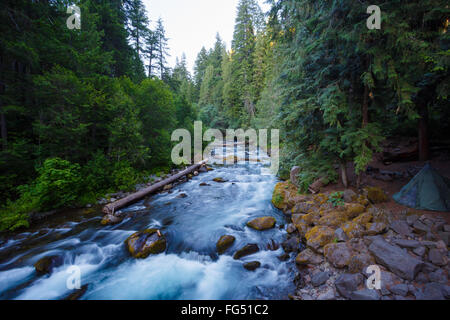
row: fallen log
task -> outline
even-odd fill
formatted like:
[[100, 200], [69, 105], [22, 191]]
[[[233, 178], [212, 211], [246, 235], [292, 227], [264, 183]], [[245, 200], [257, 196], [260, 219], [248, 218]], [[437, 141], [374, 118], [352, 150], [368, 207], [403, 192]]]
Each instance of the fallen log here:
[[209, 161], [207, 159], [194, 165], [177, 174], [170, 177], [164, 180], [149, 187], [139, 191], [124, 198], [109, 204], [104, 207], [102, 211], [106, 214], [113, 214], [117, 211], [144, 198], [149, 195], [157, 191], [167, 185], [172, 183], [185, 176], [191, 173], [204, 165]]

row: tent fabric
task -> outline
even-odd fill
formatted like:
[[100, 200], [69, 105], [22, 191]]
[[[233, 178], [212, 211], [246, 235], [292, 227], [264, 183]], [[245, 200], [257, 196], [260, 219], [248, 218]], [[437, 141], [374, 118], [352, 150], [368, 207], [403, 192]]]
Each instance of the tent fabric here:
[[428, 163], [408, 184], [401, 189], [401, 191], [393, 196], [394, 200], [400, 204], [419, 210], [426, 210], [450, 212], [450, 179], [443, 177]]

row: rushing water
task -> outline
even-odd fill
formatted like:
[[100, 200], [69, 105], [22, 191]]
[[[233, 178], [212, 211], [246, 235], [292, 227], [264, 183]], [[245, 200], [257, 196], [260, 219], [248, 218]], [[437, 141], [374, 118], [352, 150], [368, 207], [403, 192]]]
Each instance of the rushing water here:
[[[263, 175], [261, 170], [267, 171], [268, 157], [259, 150], [260, 161], [244, 162], [245, 155], [251, 160], [257, 157], [256, 151], [248, 153], [241, 147], [225, 149], [229, 159], [236, 151], [240, 161], [235, 165], [213, 166], [215, 171], [203, 173], [189, 181], [174, 188], [172, 193], [158, 194], [125, 209], [133, 214], [118, 225], [106, 227], [100, 225], [102, 213], [82, 214], [78, 211], [66, 213], [52, 219], [35, 229], [0, 241], [0, 299], [62, 299], [73, 291], [67, 289], [68, 268], [74, 264], [80, 268], [82, 285], [88, 284], [88, 289], [81, 299], [285, 299], [292, 288], [292, 262], [281, 262], [277, 257], [284, 253], [280, 247], [274, 251], [273, 244], [279, 244], [285, 239], [285, 231], [278, 226], [285, 224], [284, 216], [273, 207], [270, 201], [276, 178], [272, 175]], [[148, 228], [158, 228], [165, 234], [168, 244], [166, 253], [139, 260], [130, 258], [123, 241], [133, 233]], [[54, 270], [51, 275], [39, 276], [32, 265], [41, 258], [49, 255], [60, 255], [64, 257], [64, 264]], [[245, 226], [249, 220], [262, 216], [274, 216], [277, 220], [277, 228], [262, 232], [252, 230]], [[225, 234], [234, 235], [236, 239], [234, 246], [221, 256], [216, 255], [215, 245], [218, 239]], [[257, 253], [235, 261], [232, 257], [233, 252], [249, 243], [257, 243], [261, 250]], [[253, 272], [243, 269], [243, 262], [260, 261], [262, 267]], [[211, 181], [217, 176], [229, 181], [223, 184]], [[203, 181], [211, 186], [199, 186]], [[184, 192], [187, 198], [177, 197]]]

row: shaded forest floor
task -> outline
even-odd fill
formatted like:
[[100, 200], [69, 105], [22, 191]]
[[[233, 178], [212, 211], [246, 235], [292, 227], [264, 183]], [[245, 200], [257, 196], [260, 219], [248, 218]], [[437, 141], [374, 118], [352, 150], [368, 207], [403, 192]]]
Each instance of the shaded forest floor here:
[[[380, 208], [388, 210], [395, 214], [399, 214], [406, 211], [412, 211], [416, 212], [420, 215], [425, 214], [429, 214], [433, 216], [441, 216], [450, 224], [450, 212], [438, 212], [432, 211], [411, 209], [399, 204], [392, 199], [393, 195], [399, 192], [414, 176], [404, 177], [396, 177], [389, 181], [385, 181], [378, 178], [375, 175], [364, 173], [362, 179], [362, 186], [370, 186], [379, 187], [385, 191], [389, 198], [388, 202], [379, 205]], [[378, 169], [382, 172], [394, 172], [403, 173], [408, 171], [417, 173], [425, 166], [426, 162], [424, 161], [414, 161], [396, 162], [386, 166], [381, 160], [374, 160], [369, 165], [370, 167]], [[443, 176], [450, 178], [450, 160], [448, 153], [441, 153], [434, 156], [432, 160], [428, 161], [432, 166], [435, 169]], [[339, 178], [338, 183], [328, 185], [321, 190], [321, 192], [325, 192], [343, 191], [346, 189]], [[353, 169], [350, 165], [348, 169], [349, 178], [351, 185], [350, 189], [356, 192], [355, 184], [356, 178], [353, 173]]]

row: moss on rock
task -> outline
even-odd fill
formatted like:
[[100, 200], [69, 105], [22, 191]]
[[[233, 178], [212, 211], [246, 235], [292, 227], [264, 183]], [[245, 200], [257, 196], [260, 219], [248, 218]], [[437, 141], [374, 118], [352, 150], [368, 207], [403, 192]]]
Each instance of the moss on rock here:
[[364, 191], [370, 201], [375, 204], [386, 202], [388, 199], [388, 198], [382, 189], [378, 187], [368, 187], [364, 189]]
[[221, 237], [216, 244], [216, 248], [219, 254], [222, 254], [228, 249], [232, 246], [236, 239], [234, 236], [229, 235], [225, 235]]
[[313, 248], [311, 249], [317, 250], [322, 247], [330, 243], [334, 240], [334, 229], [331, 228], [326, 226], [317, 226], [309, 230], [309, 231], [305, 236], [307, 243], [308, 247]]
[[128, 238], [125, 242], [128, 250], [133, 257], [139, 259], [144, 259], [151, 255], [155, 254], [159, 254], [165, 251], [167, 245], [165, 237], [156, 229], [148, 229], [143, 231], [135, 233]]
[[274, 228], [276, 224], [276, 222], [275, 218], [269, 216], [267, 217], [263, 217], [257, 218], [247, 223], [247, 226], [253, 229], [260, 231], [262, 231]]

